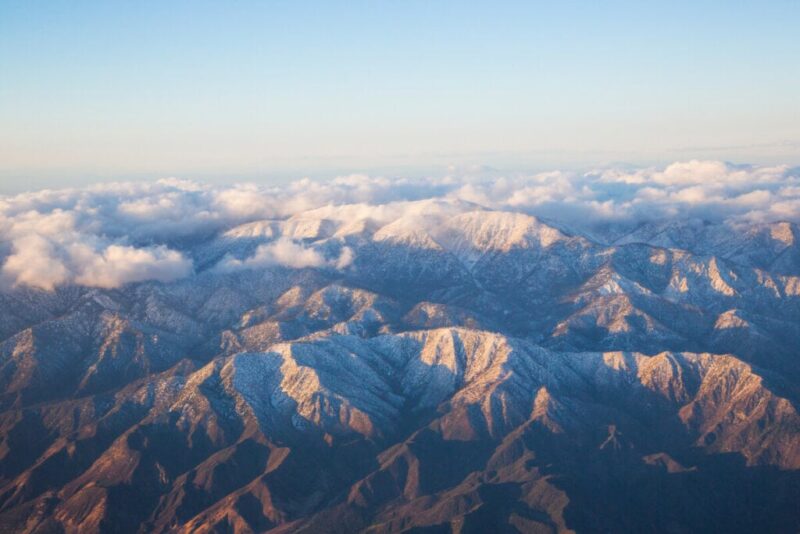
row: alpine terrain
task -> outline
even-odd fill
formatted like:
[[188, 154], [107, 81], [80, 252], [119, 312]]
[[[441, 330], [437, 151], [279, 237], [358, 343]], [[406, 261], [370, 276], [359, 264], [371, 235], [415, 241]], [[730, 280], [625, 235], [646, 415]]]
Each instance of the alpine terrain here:
[[[25, 533], [166, 532], [250, 533], [395, 532], [797, 532], [800, 528], [800, 227], [789, 209], [758, 218], [726, 197], [720, 210], [636, 213], [594, 201], [591, 218], [571, 204], [530, 204], [520, 194], [541, 199], [550, 178], [540, 177], [527, 190], [508, 184], [510, 200], [488, 199], [476, 185], [436, 183], [420, 194], [391, 197], [406, 186], [353, 177], [325, 186], [305, 180], [280, 193], [247, 188], [215, 189], [173, 179], [143, 193], [135, 183], [0, 198], [0, 531]], [[683, 188], [673, 169], [640, 178], [667, 195]], [[263, 203], [277, 194], [281, 201], [265, 212]]]

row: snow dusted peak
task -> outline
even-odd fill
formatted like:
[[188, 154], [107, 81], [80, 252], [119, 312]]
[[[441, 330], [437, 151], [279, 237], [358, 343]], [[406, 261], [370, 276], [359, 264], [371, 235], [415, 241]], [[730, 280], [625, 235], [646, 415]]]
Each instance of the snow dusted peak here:
[[[448, 221], [454, 216], [468, 210], [475, 210], [473, 205], [460, 201], [445, 199], [431, 199], [422, 201], [403, 203], [402, 209], [392, 221], [382, 227], [374, 234], [373, 239], [377, 241], [386, 241], [398, 244], [410, 245], [418, 248], [437, 249], [443, 248], [434, 235], [439, 233], [440, 228], [448, 225]], [[477, 213], [490, 214], [486, 211]]]
[[650, 294], [651, 292], [640, 284], [625, 277], [616, 272], [611, 266], [607, 265], [603, 267], [581, 287], [580, 295], [588, 294], [601, 296], [631, 294]]
[[345, 221], [339, 226], [333, 237], [342, 238], [355, 235], [371, 235], [380, 228], [379, 223], [369, 218], [364, 219], [357, 219], [350, 221]]
[[442, 248], [432, 237], [421, 223], [413, 217], [403, 217], [379, 229], [373, 236], [374, 241], [380, 241], [422, 249], [441, 250]]
[[557, 241], [567, 238], [560, 231], [542, 223], [534, 217], [520, 213], [493, 211], [473, 211], [451, 217], [440, 231], [435, 234], [437, 239], [455, 249], [468, 248], [482, 252], [493, 251], [507, 252], [513, 248], [548, 247]]
[[338, 225], [333, 221], [326, 219], [301, 216], [294, 216], [280, 224], [281, 232], [281, 236], [296, 240], [316, 240], [328, 237], [334, 233]]
[[439, 366], [446, 369], [456, 377], [469, 381], [477, 375], [489, 368], [506, 362], [512, 350], [508, 338], [502, 335], [485, 331], [463, 328], [441, 328], [403, 335], [416, 340], [422, 344], [418, 357], [418, 361], [428, 366]]
[[230, 229], [223, 234], [223, 237], [233, 239], [260, 238], [265, 238], [269, 239], [277, 236], [279, 221], [269, 220], [261, 220], [240, 225]]
[[294, 216], [286, 220], [261, 220], [239, 225], [225, 232], [222, 236], [229, 239], [249, 239], [258, 238], [269, 239], [284, 237], [296, 240], [315, 240], [330, 236], [336, 229], [337, 225], [332, 221], [322, 218], [299, 216]]

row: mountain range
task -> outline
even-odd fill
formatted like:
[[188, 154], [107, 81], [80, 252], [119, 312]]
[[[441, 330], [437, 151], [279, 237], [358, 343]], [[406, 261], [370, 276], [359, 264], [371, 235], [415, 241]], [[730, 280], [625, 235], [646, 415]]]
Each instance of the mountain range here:
[[46, 288], [15, 284], [0, 291], [0, 531], [32, 533], [153, 532], [369, 532], [798, 532], [800, 525], [800, 228], [794, 222], [712, 221], [694, 217], [656, 219], [623, 225], [584, 225], [442, 198], [408, 201], [401, 210], [365, 204], [330, 205], [174, 238], [167, 244], [193, 262], [193, 276], [93, 287], [74, 281]]

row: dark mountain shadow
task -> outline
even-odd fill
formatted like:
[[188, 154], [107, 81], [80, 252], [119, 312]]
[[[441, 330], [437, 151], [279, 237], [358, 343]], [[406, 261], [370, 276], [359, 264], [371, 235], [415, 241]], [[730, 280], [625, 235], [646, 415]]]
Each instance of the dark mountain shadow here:
[[800, 525], [800, 471], [783, 471], [773, 467], [747, 467], [741, 454], [720, 454], [705, 456], [685, 471], [674, 473], [663, 467], [610, 458], [596, 458], [594, 462], [579, 459], [572, 469], [554, 476], [553, 483], [569, 495], [569, 503], [564, 513], [567, 524], [578, 532], [663, 532], [667, 533], [690, 532], [796, 532]]

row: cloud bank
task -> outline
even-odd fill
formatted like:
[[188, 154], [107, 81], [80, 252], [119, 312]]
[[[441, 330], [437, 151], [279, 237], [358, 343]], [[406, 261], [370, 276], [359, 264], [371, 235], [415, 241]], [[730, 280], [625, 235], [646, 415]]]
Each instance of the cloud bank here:
[[[166, 282], [191, 275], [194, 269], [191, 254], [191, 245], [214, 237], [237, 225], [258, 220], [281, 220], [302, 215], [356, 222], [367, 218], [382, 224], [402, 219], [411, 222], [429, 212], [453, 209], [453, 202], [470, 203], [488, 208], [533, 214], [579, 228], [608, 223], [626, 225], [648, 220], [695, 217], [734, 224], [779, 221], [800, 222], [800, 169], [783, 166], [756, 166], [694, 160], [649, 168], [611, 167], [579, 173], [558, 171], [485, 178], [478, 173], [449, 175], [418, 180], [352, 175], [324, 182], [302, 179], [283, 186], [260, 186], [249, 184], [215, 187], [187, 180], [169, 179], [151, 182], [105, 184], [81, 189], [45, 190], [0, 198], [0, 283], [5, 287], [28, 286], [48, 291], [65, 283], [110, 288], [147, 280]], [[216, 268], [222, 272], [271, 266], [345, 268], [352, 260], [352, 251], [344, 248], [333, 260], [298, 240], [282, 238], [258, 247], [251, 257], [241, 259], [226, 257]]]
[[271, 266], [280, 266], [297, 269], [311, 267], [326, 267], [338, 269], [344, 269], [352, 262], [353, 256], [352, 250], [347, 247], [343, 247], [337, 259], [326, 260], [323, 254], [316, 249], [307, 247], [295, 241], [284, 237], [281, 237], [269, 244], [259, 245], [253, 255], [242, 260], [228, 256], [216, 266], [216, 270], [223, 272], [230, 272], [249, 269], [256, 269]]
[[116, 244], [97, 247], [91, 238], [80, 237], [73, 239], [58, 237], [54, 239], [34, 233], [12, 240], [12, 252], [7, 256], [0, 272], [0, 279], [6, 287], [24, 285], [45, 290], [52, 290], [57, 286], [72, 283], [91, 287], [114, 288], [130, 283], [151, 280], [167, 282], [184, 277], [192, 272], [192, 264], [180, 253], [162, 246], [139, 248]]

